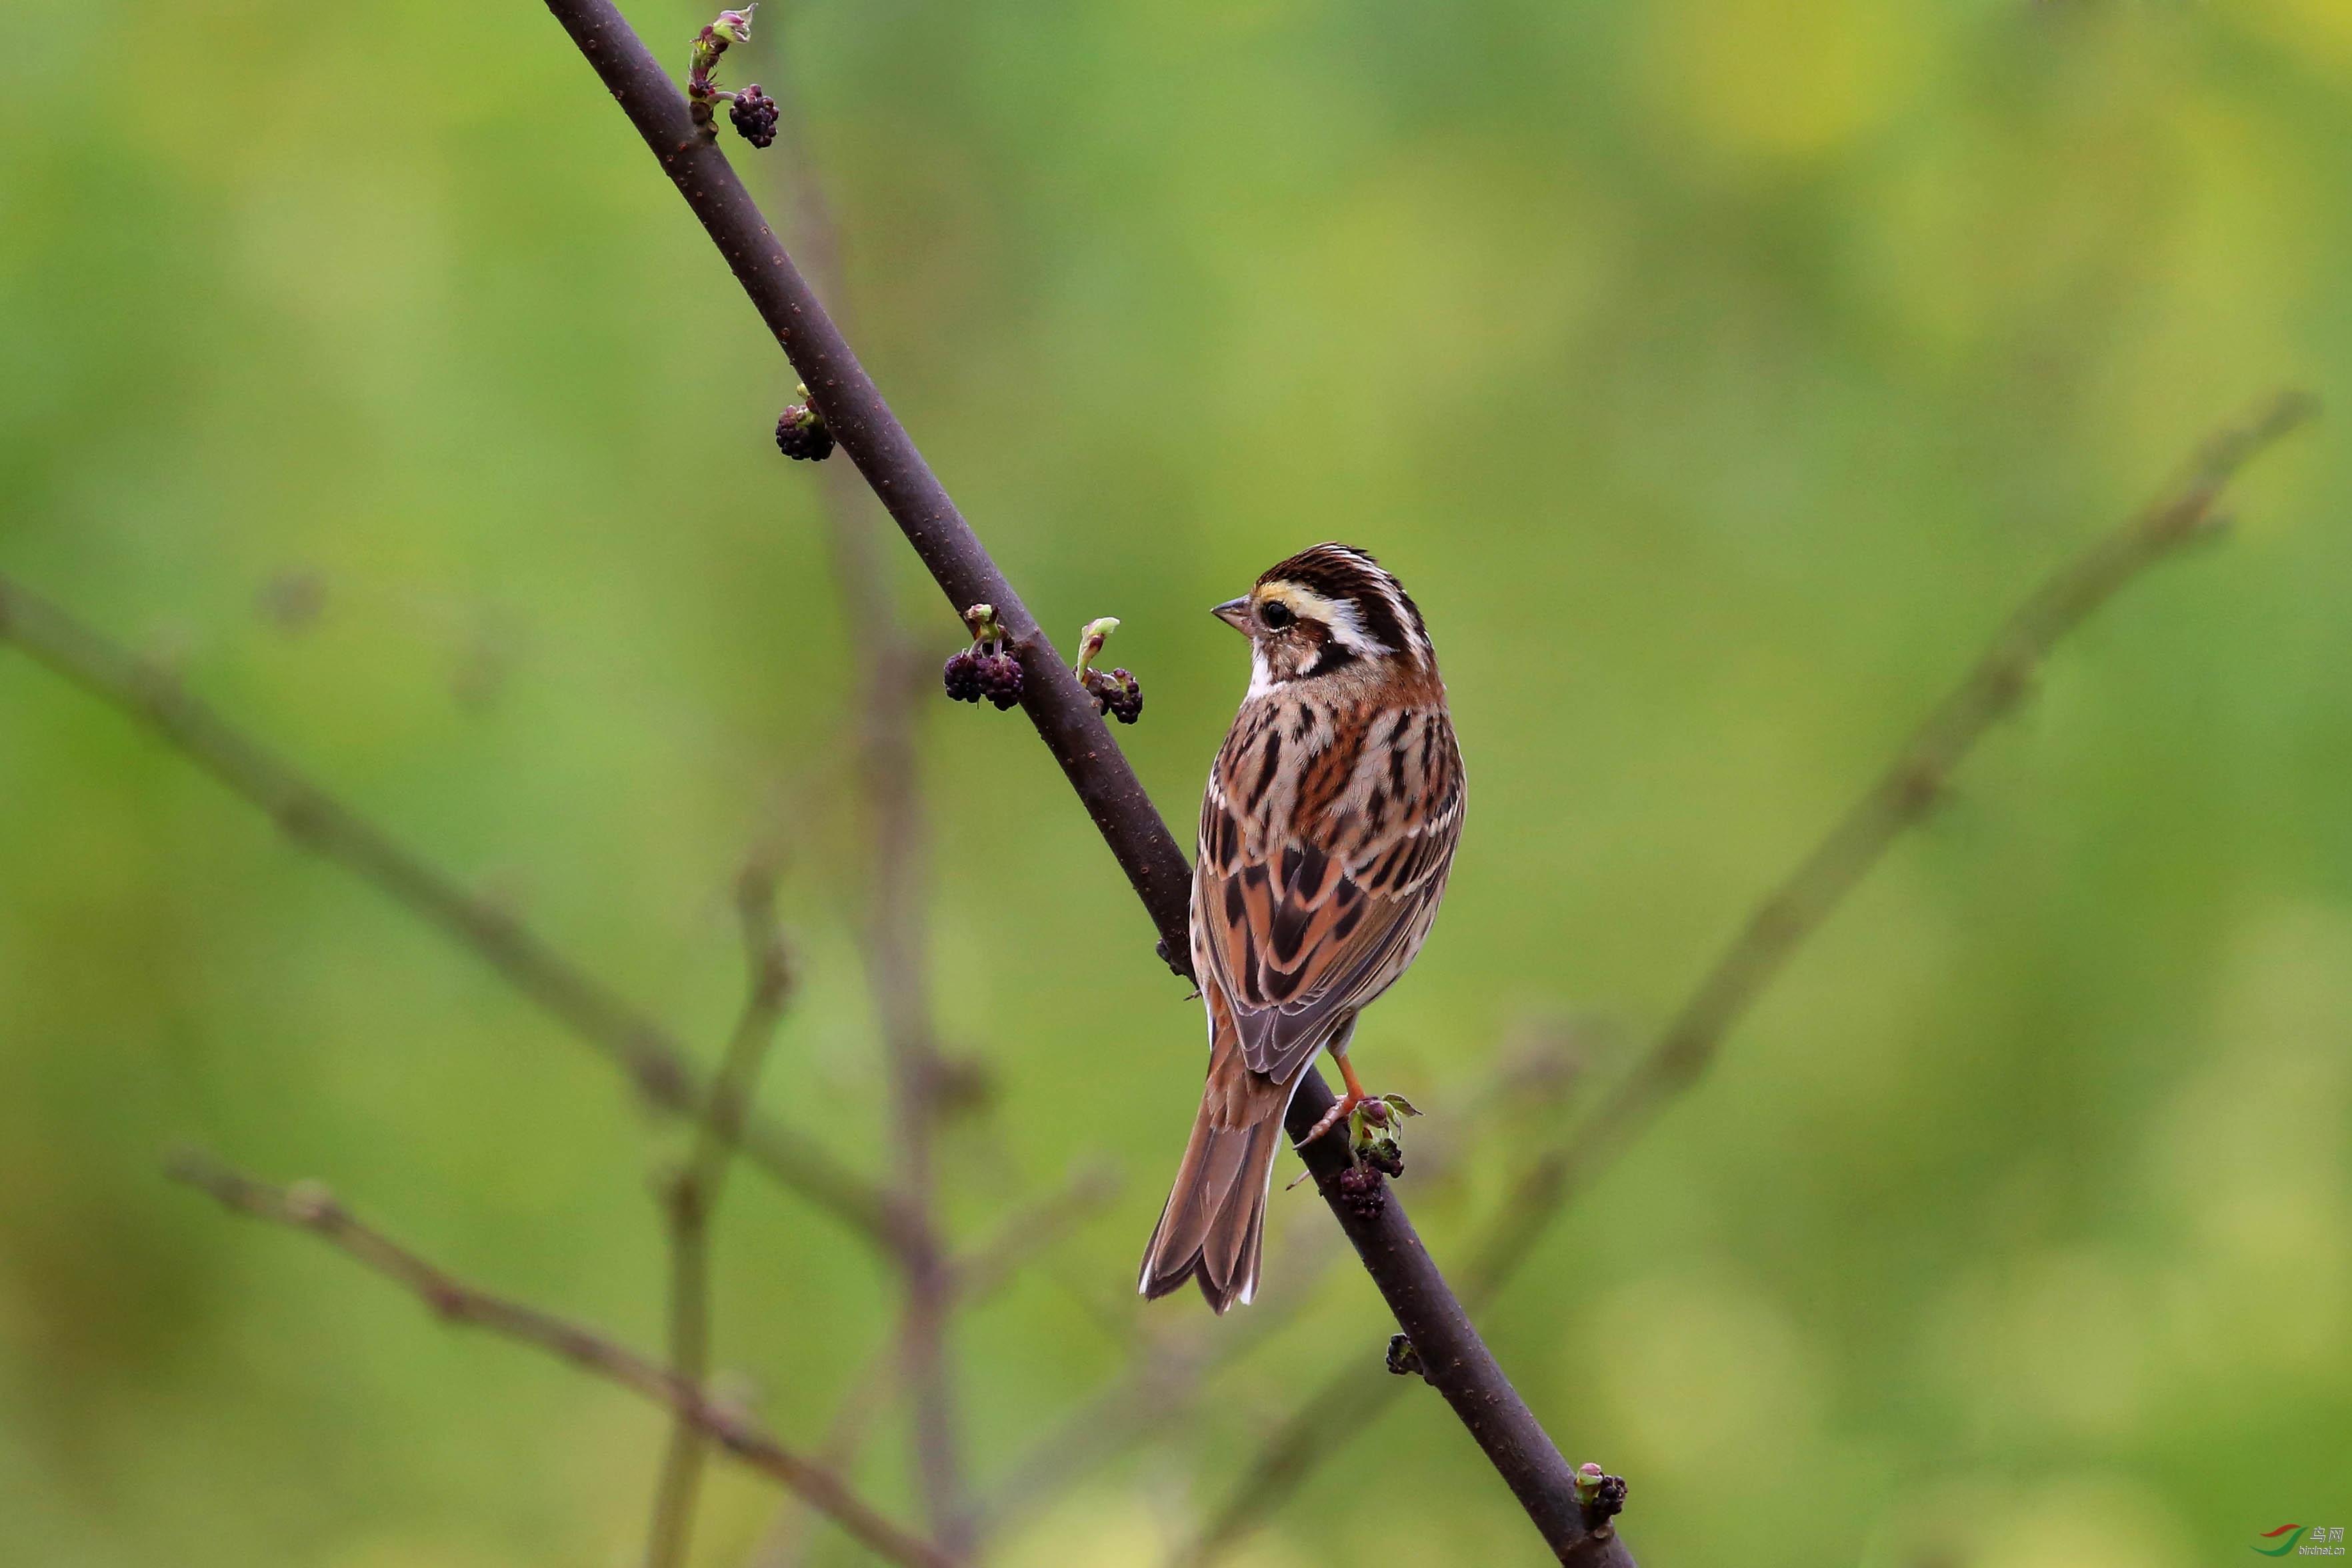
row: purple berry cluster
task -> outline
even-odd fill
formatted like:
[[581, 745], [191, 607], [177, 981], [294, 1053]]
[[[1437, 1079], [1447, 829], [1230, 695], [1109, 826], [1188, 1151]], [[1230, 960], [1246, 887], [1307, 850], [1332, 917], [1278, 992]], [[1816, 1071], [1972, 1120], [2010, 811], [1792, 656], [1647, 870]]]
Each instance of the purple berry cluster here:
[[818, 461], [829, 457], [835, 447], [834, 437], [812, 403], [804, 401], [788, 406], [778, 418], [775, 434], [778, 448], [786, 458], [797, 460]]
[[981, 658], [970, 647], [954, 654], [947, 660], [943, 668], [943, 678], [946, 693], [951, 701], [976, 703], [982, 700], [985, 692], [981, 672]]
[[973, 605], [964, 616], [974, 633], [973, 644], [948, 658], [942, 671], [946, 694], [953, 700], [977, 703], [984, 699], [1003, 711], [1019, 702], [1024, 688], [1024, 672], [1018, 660], [1008, 649], [1006, 637], [991, 605]]
[[759, 84], [755, 83], [736, 93], [730, 109], [730, 119], [737, 132], [756, 148], [764, 150], [776, 141], [779, 110], [776, 101], [764, 94]]
[[1138, 679], [1123, 667], [1108, 672], [1088, 668], [1084, 673], [1084, 688], [1097, 701], [1098, 713], [1113, 717], [1122, 723], [1131, 725], [1138, 721], [1142, 709], [1142, 698]]
[[1024, 689], [1024, 674], [1016, 658], [1004, 651], [982, 651], [978, 646], [957, 652], [947, 660], [942, 674], [947, 695], [953, 700], [977, 703], [984, 699], [993, 703], [1002, 711], [1018, 703]]
[[1341, 1173], [1337, 1182], [1338, 1190], [1341, 1200], [1357, 1217], [1364, 1219], [1376, 1218], [1384, 1211], [1386, 1198], [1385, 1183], [1380, 1173], [1367, 1165], [1357, 1164]]

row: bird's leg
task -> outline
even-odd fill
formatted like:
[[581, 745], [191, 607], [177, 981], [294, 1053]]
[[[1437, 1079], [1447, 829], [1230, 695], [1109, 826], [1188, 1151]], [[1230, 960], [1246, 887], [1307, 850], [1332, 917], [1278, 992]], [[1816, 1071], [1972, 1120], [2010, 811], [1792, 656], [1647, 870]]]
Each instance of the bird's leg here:
[[1341, 1072], [1346, 1090], [1307, 1135], [1295, 1146], [1301, 1149], [1316, 1142], [1338, 1123], [1349, 1117], [1369, 1098], [1355, 1073], [1347, 1053], [1356, 1019], [1351, 1014], [1335, 1035], [1328, 1047]]
[[1334, 1057], [1341, 1073], [1346, 1089], [1342, 1102], [1349, 1111], [1370, 1097], [1364, 1089], [1353, 1069], [1351, 1061], [1343, 1049]]

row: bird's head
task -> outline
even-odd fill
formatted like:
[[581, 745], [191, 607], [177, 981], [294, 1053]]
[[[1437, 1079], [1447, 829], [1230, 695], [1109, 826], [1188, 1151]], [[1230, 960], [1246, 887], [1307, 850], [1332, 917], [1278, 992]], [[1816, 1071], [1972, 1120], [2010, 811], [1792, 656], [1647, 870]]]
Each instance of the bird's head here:
[[1421, 616], [1401, 584], [1363, 550], [1328, 542], [1289, 558], [1265, 571], [1248, 594], [1214, 607], [1213, 613], [1253, 640], [1253, 697], [1291, 681], [1344, 674], [1374, 676], [1435, 675], [1435, 660]]

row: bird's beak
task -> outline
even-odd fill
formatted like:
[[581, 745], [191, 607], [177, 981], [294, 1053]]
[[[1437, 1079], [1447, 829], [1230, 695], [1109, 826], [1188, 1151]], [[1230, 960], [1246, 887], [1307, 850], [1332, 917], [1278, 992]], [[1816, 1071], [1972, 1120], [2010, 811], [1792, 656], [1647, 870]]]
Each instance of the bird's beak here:
[[1213, 606], [1212, 613], [1238, 630], [1247, 633], [1251, 630], [1252, 603], [1248, 596], [1244, 595]]

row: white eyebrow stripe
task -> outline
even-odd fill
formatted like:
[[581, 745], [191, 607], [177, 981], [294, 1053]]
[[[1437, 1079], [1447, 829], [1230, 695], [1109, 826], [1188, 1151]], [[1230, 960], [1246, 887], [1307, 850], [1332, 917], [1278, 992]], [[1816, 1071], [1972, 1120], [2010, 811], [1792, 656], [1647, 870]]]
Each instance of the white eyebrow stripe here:
[[1350, 602], [1327, 602], [1330, 605], [1327, 622], [1336, 638], [1352, 653], [1361, 657], [1385, 655], [1396, 651], [1371, 636], [1366, 628], [1358, 606]]
[[[1370, 635], [1355, 603], [1330, 599], [1295, 583], [1278, 584], [1279, 595], [1298, 615], [1322, 622], [1344, 648], [1357, 657], [1374, 657], [1391, 654], [1397, 650]], [[1408, 618], [1399, 615], [1400, 624], [1408, 624]]]
[[1426, 665], [1433, 665], [1433, 650], [1416, 614], [1407, 606], [1401, 586], [1385, 573], [1381, 573], [1377, 579], [1379, 592], [1411, 645], [1417, 659]]

